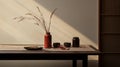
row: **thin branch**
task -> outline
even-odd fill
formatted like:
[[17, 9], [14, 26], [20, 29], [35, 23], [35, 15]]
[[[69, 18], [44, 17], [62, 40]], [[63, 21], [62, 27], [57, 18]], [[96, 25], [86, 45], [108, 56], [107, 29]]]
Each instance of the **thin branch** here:
[[20, 19], [17, 21], [20, 22], [24, 20], [25, 18], [23, 16], [12, 18], [16, 20], [16, 19]]
[[40, 16], [44, 16], [43, 15], [41, 11], [37, 5], [36, 9], [37, 8], [40, 15]]
[[27, 17], [22, 16], [13, 18], [15, 20], [19, 19], [18, 23], [19, 22], [20, 22], [26, 19], [31, 20], [35, 20], [35, 18]]
[[19, 19], [18, 23], [19, 22], [22, 21], [26, 19], [30, 19], [31, 21], [31, 19], [36, 21], [37, 22], [33, 24], [40, 26], [38, 25], [42, 24], [43, 28], [44, 28], [46, 33], [49, 32], [51, 24], [51, 20], [53, 15], [57, 9], [57, 8], [53, 10], [51, 14], [50, 15], [49, 19], [48, 23], [49, 21], [48, 27], [49, 28], [47, 28], [45, 19], [42, 12], [41, 11], [38, 6], [36, 7], [40, 15], [41, 16], [38, 16], [35, 14], [31, 12], [29, 13], [24, 14], [27, 15], [28, 15], [32, 17], [33, 18], [27, 17], [22, 16], [13, 18], [13, 19], [17, 20], [15, 19]]
[[[27, 13], [26, 15], [29, 15], [33, 17], [38, 20], [38, 21], [42, 23], [42, 21], [36, 16], [31, 13]], [[46, 26], [45, 25], [45, 21], [43, 21], [43, 26], [46, 32], [47, 32]]]
[[51, 24], [51, 20], [53, 15], [57, 9], [58, 8], [55, 8], [50, 15], [49, 22], [48, 33], [50, 30]]
[[36, 7], [41, 17], [43, 23], [43, 27], [44, 25], [46, 29], [46, 34], [48, 31], [47, 30], [47, 26], [46, 26], [44, 17], [41, 11], [38, 6]]

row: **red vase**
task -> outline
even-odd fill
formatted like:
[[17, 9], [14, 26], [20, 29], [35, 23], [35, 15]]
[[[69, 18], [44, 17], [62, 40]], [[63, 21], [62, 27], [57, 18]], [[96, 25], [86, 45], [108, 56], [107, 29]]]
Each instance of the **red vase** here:
[[52, 46], [52, 37], [50, 33], [48, 31], [44, 36], [44, 48], [51, 48]]

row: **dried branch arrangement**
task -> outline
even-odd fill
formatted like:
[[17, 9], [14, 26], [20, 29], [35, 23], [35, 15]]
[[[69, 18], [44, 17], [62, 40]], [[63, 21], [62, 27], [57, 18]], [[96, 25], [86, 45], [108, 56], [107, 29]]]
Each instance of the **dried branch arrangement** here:
[[43, 13], [41, 11], [39, 7], [36, 7], [40, 15], [38, 16], [31, 12], [24, 14], [30, 16], [30, 17], [23, 16], [15, 17], [14, 20], [17, 20], [18, 18], [18, 22], [20, 22], [26, 19], [31, 20], [35, 20], [37, 22], [33, 23], [39, 26], [40, 26], [41, 23], [46, 33], [50, 32], [51, 22], [51, 18], [52, 20], [53, 15], [57, 9], [56, 7], [51, 13], [49, 17], [49, 22], [47, 23], [49, 23], [47, 28], [46, 23], [44, 16], [43, 18]]

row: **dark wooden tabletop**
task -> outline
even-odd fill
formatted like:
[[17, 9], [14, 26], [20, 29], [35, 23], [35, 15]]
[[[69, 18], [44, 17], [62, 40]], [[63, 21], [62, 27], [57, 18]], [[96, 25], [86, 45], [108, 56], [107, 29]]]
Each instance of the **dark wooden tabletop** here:
[[[0, 49], [1, 47], [0, 52], [0, 59], [3, 60], [11, 60], [11, 59], [15, 60], [19, 59], [20, 60], [34, 60], [45, 59], [43, 60], [47, 59], [45, 60], [51, 59], [55, 59], [53, 60], [57, 59], [61, 59], [60, 60], [65, 59], [69, 60], [67, 59], [81, 59], [82, 56], [83, 58], [86, 54], [86, 56], [89, 55], [99, 55], [100, 53], [97, 49], [90, 45], [86, 45], [89, 46], [90, 49], [93, 49], [89, 51], [89, 50], [80, 51], [78, 50], [76, 51], [72, 50], [64, 50], [66, 51], [62, 50], [62, 51], [52, 49], [51, 51], [51, 49], [43, 50], [45, 49], [41, 50], [32, 50], [18, 49], [18, 50], [13, 48], [12, 46], [12, 49], [8, 48], [10, 49], [6, 49], [5, 46], [3, 48], [1, 45]], [[71, 49], [73, 47], [69, 48]], [[75, 48], [77, 49], [79, 48]], [[80, 47], [79, 49], [81, 49]]]

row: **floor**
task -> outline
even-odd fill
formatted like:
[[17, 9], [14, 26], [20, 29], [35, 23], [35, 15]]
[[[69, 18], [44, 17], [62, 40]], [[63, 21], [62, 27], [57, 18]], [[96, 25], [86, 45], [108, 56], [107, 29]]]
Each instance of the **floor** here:
[[[0, 61], [0, 67], [72, 67], [72, 62], [69, 60], [70, 61], [66, 60], [59, 60], [61, 61], [53, 60], [41, 60], [43, 61], [35, 60], [4, 60]], [[89, 60], [89, 65], [88, 63], [89, 67], [98, 67], [98, 61], [96, 60]], [[76, 66], [81, 67], [82, 67], [82, 63], [81, 65], [82, 61], [79, 60], [77, 64], [79, 64]]]

